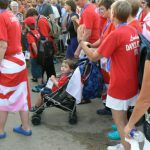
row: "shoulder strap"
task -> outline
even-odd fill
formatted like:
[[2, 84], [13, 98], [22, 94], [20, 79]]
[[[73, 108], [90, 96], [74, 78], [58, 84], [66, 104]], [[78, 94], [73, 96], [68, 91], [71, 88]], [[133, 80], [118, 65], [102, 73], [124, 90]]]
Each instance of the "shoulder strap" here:
[[39, 39], [34, 35], [32, 31], [28, 31], [29, 34], [33, 36], [37, 41]]

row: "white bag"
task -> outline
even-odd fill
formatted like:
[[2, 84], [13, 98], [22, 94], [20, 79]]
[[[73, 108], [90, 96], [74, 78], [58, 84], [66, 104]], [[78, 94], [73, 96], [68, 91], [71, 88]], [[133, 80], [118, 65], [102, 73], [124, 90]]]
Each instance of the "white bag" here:
[[140, 150], [139, 144], [136, 140], [132, 139], [125, 138], [125, 142], [126, 140], [131, 146], [131, 150]]
[[46, 85], [47, 88], [52, 89], [53, 85], [53, 81], [52, 83], [51, 79], [49, 79]]
[[29, 51], [25, 51], [25, 58], [26, 60], [30, 60], [30, 52]]

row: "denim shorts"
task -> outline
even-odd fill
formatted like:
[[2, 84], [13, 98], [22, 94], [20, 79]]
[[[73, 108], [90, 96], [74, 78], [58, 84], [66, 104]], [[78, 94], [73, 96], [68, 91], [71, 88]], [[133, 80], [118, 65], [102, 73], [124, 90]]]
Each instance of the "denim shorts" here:
[[45, 87], [41, 89], [41, 96], [44, 96], [45, 94], [49, 94], [48, 95], [52, 93], [51, 89], [50, 89], [46, 87]]
[[37, 59], [33, 58], [31, 58], [30, 62], [31, 60], [31, 72], [33, 77], [37, 79], [42, 77], [42, 66], [37, 63]]

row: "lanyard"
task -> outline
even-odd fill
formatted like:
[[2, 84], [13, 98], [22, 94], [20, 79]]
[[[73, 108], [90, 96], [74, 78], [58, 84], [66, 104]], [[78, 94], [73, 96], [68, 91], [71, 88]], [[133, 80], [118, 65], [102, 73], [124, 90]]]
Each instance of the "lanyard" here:
[[126, 23], [121, 23], [116, 27], [119, 28], [122, 26], [126, 26], [128, 24]]
[[105, 32], [110, 24], [110, 20], [108, 20], [107, 23], [104, 28], [102, 32], [103, 34]]
[[67, 25], [69, 29], [71, 22], [71, 17], [75, 15], [74, 11], [72, 14], [68, 14], [67, 21]]
[[82, 9], [81, 8], [80, 16], [81, 16], [85, 9], [88, 7], [89, 3], [86, 3]]
[[8, 9], [0, 9], [0, 14], [6, 11]]
[[71, 16], [72, 15], [68, 14], [67, 21], [67, 28], [69, 28], [71, 23]]

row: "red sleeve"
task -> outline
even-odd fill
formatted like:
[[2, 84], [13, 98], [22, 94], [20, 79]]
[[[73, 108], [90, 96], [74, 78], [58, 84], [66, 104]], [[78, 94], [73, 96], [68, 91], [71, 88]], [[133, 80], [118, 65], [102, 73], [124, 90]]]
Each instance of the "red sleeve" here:
[[49, 37], [50, 28], [48, 23], [46, 19], [45, 18], [40, 18], [42, 19], [39, 19], [38, 24], [39, 32], [43, 35], [41, 36], [48, 37]]
[[35, 38], [31, 35], [28, 33], [27, 35], [27, 39], [29, 44], [36, 43]]
[[87, 12], [83, 14], [83, 18], [82, 18], [85, 26], [86, 26], [87, 29], [92, 29], [93, 25], [93, 20], [92, 22], [93, 18], [93, 13], [92, 13], [89, 11], [90, 12], [86, 11]]
[[58, 86], [53, 86], [52, 91], [53, 92], [57, 90], [62, 87], [65, 83], [66, 82], [68, 81], [68, 77], [66, 76], [64, 76], [60, 78], [58, 82]]
[[67, 82], [68, 78], [69, 77], [66, 76], [62, 77], [59, 81], [58, 86], [59, 88], [64, 85], [65, 82]]
[[97, 51], [98, 53], [103, 54], [101, 55], [107, 58], [108, 58], [112, 55], [115, 50], [117, 50], [117, 45], [118, 47], [117, 42], [117, 37], [116, 39], [117, 35], [116, 37], [115, 32], [113, 32], [109, 34], [103, 41], [99, 47]]
[[1, 15], [0, 17], [0, 40], [7, 41], [8, 41], [7, 27], [7, 26], [3, 17]]

